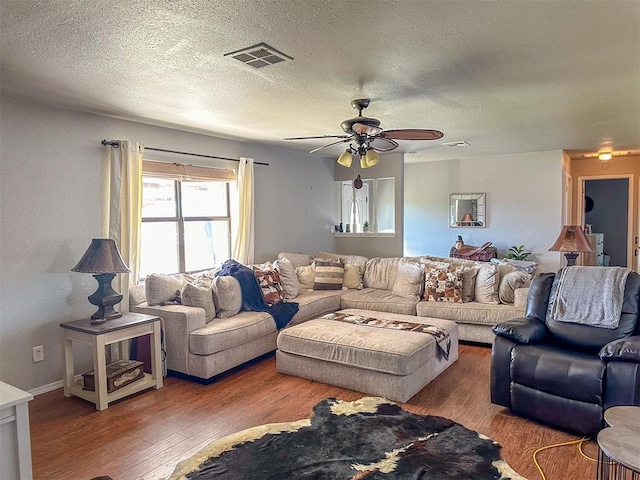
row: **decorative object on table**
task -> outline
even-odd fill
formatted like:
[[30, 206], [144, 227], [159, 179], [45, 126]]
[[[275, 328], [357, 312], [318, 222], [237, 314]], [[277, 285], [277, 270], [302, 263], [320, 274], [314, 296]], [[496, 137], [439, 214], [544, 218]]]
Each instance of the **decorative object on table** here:
[[94, 273], [94, 277], [98, 283], [98, 289], [88, 297], [89, 302], [99, 308], [91, 317], [92, 324], [101, 324], [108, 320], [121, 317], [122, 314], [113, 308], [124, 298], [112, 288], [111, 283], [116, 273], [130, 273], [129, 269], [124, 263], [114, 239], [99, 239], [92, 239], [90, 246], [76, 266], [70, 269], [75, 272], [88, 273]]
[[554, 244], [549, 249], [549, 251], [558, 251], [563, 252], [568, 266], [574, 266], [579, 253], [590, 253], [594, 251], [591, 247], [582, 227], [579, 225], [565, 225]]
[[514, 246], [509, 247], [508, 253], [505, 257], [505, 259], [519, 260], [522, 261], [527, 260], [527, 258], [532, 252], [525, 252], [524, 249], [525, 249], [524, 245]]
[[449, 254], [450, 257], [460, 258], [477, 261], [483, 261], [488, 262], [493, 258], [497, 258], [497, 249], [491, 246], [493, 242], [486, 242], [482, 245], [478, 247], [477, 246], [467, 245], [463, 244], [457, 248], [458, 242], [451, 247]]
[[[110, 393], [131, 383], [143, 377], [144, 375], [144, 362], [133, 360], [118, 360], [106, 366], [107, 392]], [[83, 389], [93, 391], [95, 391], [95, 378], [94, 371], [91, 370], [83, 374]]]
[[230, 480], [269, 478], [310, 478], [347, 479], [422, 478], [428, 469], [429, 478], [484, 479], [500, 479], [523, 480], [500, 456], [500, 445], [490, 439], [451, 420], [441, 417], [409, 413], [393, 403], [380, 397], [365, 397], [352, 402], [331, 398], [323, 400], [313, 408], [313, 418], [293, 422], [263, 425], [245, 430], [212, 442], [191, 457], [179, 463], [170, 479], [207, 479]]
[[457, 193], [455, 194], [450, 194], [450, 209], [449, 213], [450, 217], [449, 224], [450, 227], [486, 227], [486, 193]]

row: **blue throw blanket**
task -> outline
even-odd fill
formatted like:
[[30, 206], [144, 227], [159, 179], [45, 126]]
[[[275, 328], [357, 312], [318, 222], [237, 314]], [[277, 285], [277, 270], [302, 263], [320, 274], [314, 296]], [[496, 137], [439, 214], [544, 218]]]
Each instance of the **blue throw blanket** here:
[[242, 310], [265, 312], [271, 315], [274, 319], [278, 330], [282, 329], [288, 324], [299, 309], [298, 303], [280, 303], [270, 307], [265, 303], [257, 280], [252, 270], [236, 261], [231, 259], [224, 262], [220, 271], [216, 272], [216, 276], [232, 276], [237, 279], [241, 287], [243, 302]]

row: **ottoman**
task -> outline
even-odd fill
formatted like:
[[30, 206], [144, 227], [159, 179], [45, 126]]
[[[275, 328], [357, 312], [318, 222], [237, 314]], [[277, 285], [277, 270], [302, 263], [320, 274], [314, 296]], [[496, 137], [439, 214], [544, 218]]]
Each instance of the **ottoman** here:
[[315, 319], [281, 330], [277, 340], [276, 363], [278, 372], [292, 375], [370, 394], [401, 402], [405, 402], [458, 359], [458, 329], [454, 321], [356, 309], [346, 309], [336, 313], [418, 324], [427, 324], [444, 328], [449, 334], [451, 342], [448, 359], [440, 352], [434, 336], [426, 333], [368, 326], [321, 318]]

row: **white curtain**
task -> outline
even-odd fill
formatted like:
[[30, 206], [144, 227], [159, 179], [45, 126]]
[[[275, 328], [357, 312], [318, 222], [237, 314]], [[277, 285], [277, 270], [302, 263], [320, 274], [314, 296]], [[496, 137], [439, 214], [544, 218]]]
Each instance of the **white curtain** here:
[[241, 157], [239, 165], [236, 186], [237, 209], [236, 214], [235, 231], [232, 252], [232, 257], [237, 261], [244, 264], [253, 264], [254, 258], [254, 159]]
[[144, 150], [144, 146], [136, 142], [118, 140], [119, 147], [104, 146], [103, 235], [107, 238], [114, 239], [125, 263], [132, 272], [128, 274], [116, 274], [114, 289], [124, 296], [120, 306], [120, 312], [129, 312], [129, 286], [137, 284], [140, 266], [140, 248], [142, 193], [142, 161]]

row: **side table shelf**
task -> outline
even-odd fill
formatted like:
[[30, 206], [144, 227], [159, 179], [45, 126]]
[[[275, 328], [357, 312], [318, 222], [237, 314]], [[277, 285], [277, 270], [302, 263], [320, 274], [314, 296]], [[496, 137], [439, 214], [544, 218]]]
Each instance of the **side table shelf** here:
[[[94, 403], [99, 411], [106, 409], [110, 403], [151, 387], [158, 389], [163, 386], [161, 351], [161, 317], [134, 313], [125, 313], [122, 317], [110, 320], [101, 325], [92, 325], [89, 319], [85, 319], [61, 323], [62, 332], [62, 347], [64, 359], [63, 371], [64, 393], [66, 397], [75, 396]], [[150, 334], [151, 342], [151, 374], [145, 373], [143, 377], [108, 394], [107, 386], [105, 346], [138, 337]], [[91, 345], [93, 352], [93, 364], [95, 375], [95, 391], [84, 390], [82, 379], [75, 380], [73, 357], [73, 342], [79, 342]]]

